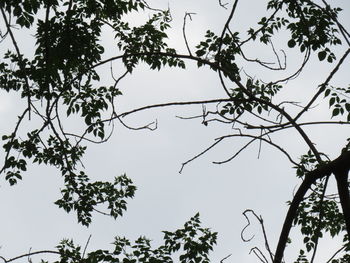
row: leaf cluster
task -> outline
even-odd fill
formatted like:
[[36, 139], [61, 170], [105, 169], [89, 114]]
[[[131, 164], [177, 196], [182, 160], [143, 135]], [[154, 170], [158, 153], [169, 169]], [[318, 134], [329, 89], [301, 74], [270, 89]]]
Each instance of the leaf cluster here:
[[186, 68], [184, 61], [176, 57], [176, 53], [175, 49], [169, 48], [165, 41], [168, 37], [165, 32], [170, 26], [171, 17], [169, 10], [159, 12], [153, 15], [145, 24], [138, 27], [130, 27], [129, 23], [125, 23], [121, 21], [113, 25], [115, 32], [115, 37], [118, 41], [117, 47], [124, 52], [123, 61], [125, 66], [129, 72], [132, 72], [134, 67], [140, 62], [144, 62], [149, 65], [151, 69], [156, 69], [160, 70], [163, 66]]
[[78, 222], [87, 226], [91, 223], [92, 213], [96, 206], [106, 203], [109, 215], [115, 218], [123, 215], [123, 213], [127, 208], [127, 204], [126, 199], [134, 197], [136, 189], [131, 180], [125, 175], [120, 176], [115, 178], [113, 183], [97, 181], [92, 183], [89, 182], [89, 177], [82, 171], [78, 174], [71, 173], [71, 174], [65, 176], [65, 188], [61, 190], [62, 194], [62, 198], [56, 201], [55, 204], [62, 208], [67, 212], [73, 210], [77, 212]]
[[[113, 250], [98, 250], [90, 252], [84, 257], [80, 246], [76, 246], [71, 240], [63, 240], [57, 247], [60, 254], [60, 260], [54, 263], [84, 262], [95, 263], [104, 262], [117, 263], [115, 262], [126, 263], [171, 263], [175, 262], [188, 263], [209, 263], [208, 255], [209, 251], [213, 249], [213, 245], [216, 245], [217, 233], [212, 232], [208, 229], [200, 226], [199, 214], [197, 214], [185, 223], [184, 227], [172, 232], [168, 231], [164, 231], [164, 244], [156, 248], [152, 248], [150, 240], [144, 237], [140, 237], [132, 243], [124, 237], [116, 237], [113, 246]], [[172, 257], [175, 252], [178, 254], [178, 261], [174, 261]]]
[[288, 46], [292, 48], [297, 45], [299, 46], [301, 53], [308, 49], [312, 49], [313, 51], [320, 50], [320, 60], [327, 53], [329, 53], [327, 61], [332, 62], [336, 56], [328, 49], [326, 49], [326, 46], [341, 44], [341, 41], [337, 35], [339, 30], [335, 26], [335, 20], [338, 14], [342, 10], [339, 8], [331, 8], [328, 4], [326, 7], [322, 7], [316, 4], [312, 1], [306, 0], [291, 1], [271, 0], [268, 4], [268, 8], [278, 10], [284, 9], [290, 19], [294, 19], [288, 23], [286, 28], [291, 32], [291, 38], [288, 42]]
[[345, 88], [337, 87], [329, 87], [324, 90], [324, 98], [329, 97], [329, 106], [332, 110], [332, 118], [339, 115], [346, 115], [346, 121], [350, 122], [350, 102], [348, 94], [350, 94], [350, 87]]

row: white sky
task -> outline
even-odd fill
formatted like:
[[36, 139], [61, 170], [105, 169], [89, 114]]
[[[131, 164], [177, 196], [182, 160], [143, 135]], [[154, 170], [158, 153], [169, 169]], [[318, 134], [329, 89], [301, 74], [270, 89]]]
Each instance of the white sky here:
[[[263, 145], [261, 155], [257, 160], [258, 145], [254, 144], [231, 162], [223, 165], [214, 165], [211, 161], [220, 161], [230, 157], [243, 143], [237, 139], [228, 139], [205, 155], [186, 166], [182, 174], [178, 173], [182, 163], [193, 157], [212, 143], [216, 137], [232, 133], [231, 127], [217, 124], [201, 125], [201, 120], [179, 120], [175, 115], [188, 116], [202, 114], [201, 106], [190, 107], [175, 107], [138, 113], [125, 119], [129, 125], [140, 126], [157, 119], [159, 126], [156, 131], [135, 131], [127, 130], [117, 123], [114, 134], [109, 142], [103, 145], [90, 145], [84, 162], [90, 177], [99, 180], [109, 180], [125, 172], [138, 187], [135, 198], [129, 202], [128, 210], [124, 217], [116, 220], [95, 213], [92, 225], [88, 229], [77, 225], [75, 215], [60, 210], [52, 203], [60, 197], [59, 188], [63, 184], [58, 171], [52, 168], [34, 166], [24, 175], [24, 180], [14, 187], [9, 187], [3, 178], [0, 184], [0, 207], [2, 212], [0, 228], [0, 255], [8, 258], [30, 251], [53, 249], [62, 238], [71, 238], [83, 247], [90, 234], [92, 235], [88, 250], [109, 248], [114, 236], [125, 236], [133, 240], [142, 235], [154, 240], [155, 245], [159, 244], [162, 230], [174, 230], [181, 227], [195, 212], [200, 212], [203, 225], [219, 232], [218, 244], [212, 254], [212, 262], [218, 262], [227, 255], [233, 255], [224, 262], [258, 262], [254, 256], [247, 254], [252, 246], [264, 247], [257, 224], [247, 231], [247, 235], [256, 234], [256, 238], [250, 245], [240, 241], [240, 232], [246, 223], [241, 213], [249, 207], [263, 216], [273, 250], [287, 209], [286, 201], [291, 200], [293, 191], [298, 183], [291, 165], [286, 158], [267, 145]], [[204, 68], [197, 70], [195, 64], [187, 63], [188, 70], [163, 70], [159, 72], [151, 72], [143, 65], [130, 76], [123, 80], [120, 87], [124, 95], [120, 97], [116, 107], [120, 112], [153, 103], [222, 97], [223, 93], [217, 75]], [[165, 7], [169, 5], [173, 14], [174, 26], [171, 32], [171, 43], [185, 52], [181, 31], [184, 11], [197, 13], [187, 27], [189, 41], [192, 46], [198, 43], [206, 30], [210, 29], [219, 33], [229, 13], [219, 7], [216, 0], [196, 1], [170, 1], [152, 0], [153, 6]], [[323, 81], [330, 67], [325, 63], [319, 64], [314, 61], [297, 80], [289, 82], [283, 96], [295, 101], [306, 101]], [[315, 129], [309, 129], [312, 138], [322, 150], [333, 157], [337, 156], [350, 130], [344, 126], [337, 130], [327, 126]], [[13, 129], [16, 119], [23, 107], [16, 97], [2, 92], [0, 99], [0, 131], [2, 135]], [[254, 26], [265, 1], [240, 1], [232, 30], [244, 30]], [[288, 130], [273, 138], [296, 158], [307, 151], [305, 145], [294, 131]], [[280, 73], [265, 71], [253, 65], [245, 65], [245, 70], [251, 75], [269, 80], [280, 78]], [[313, 120], [329, 117], [326, 104], [310, 112], [309, 118]], [[277, 41], [276, 48], [288, 50], [287, 57], [291, 72], [298, 66], [295, 54]], [[334, 79], [336, 84], [349, 84], [348, 73], [345, 66]], [[271, 57], [270, 51], [252, 46], [248, 53], [251, 57], [260, 56]], [[22, 31], [15, 31], [22, 48], [30, 50]], [[112, 43], [106, 35], [105, 40], [107, 53], [114, 53]], [[322, 253], [335, 248], [337, 244], [328, 242], [322, 249]], [[287, 250], [287, 258], [294, 261], [296, 254]], [[107, 73], [102, 79], [110, 79], [108, 65], [103, 70]], [[349, 16], [343, 16], [344, 26], [349, 26]], [[124, 71], [117, 62], [114, 66], [116, 72]], [[348, 7], [349, 14], [349, 4], [344, 0], [334, 1]], [[74, 130], [74, 124], [70, 121], [69, 128]], [[0, 159], [5, 155], [1, 151]], [[250, 10], [254, 4], [255, 11]]]

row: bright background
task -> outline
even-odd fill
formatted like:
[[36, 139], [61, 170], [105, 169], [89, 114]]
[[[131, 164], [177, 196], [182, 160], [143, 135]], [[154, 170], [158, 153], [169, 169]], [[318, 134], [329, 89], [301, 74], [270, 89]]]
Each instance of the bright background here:
[[[135, 127], [157, 120], [159, 129], [152, 131], [144, 130], [138, 131], [128, 130], [117, 122], [113, 135], [108, 143], [101, 145], [89, 145], [84, 163], [90, 176], [97, 180], [111, 180], [115, 176], [126, 173], [138, 187], [135, 198], [129, 202], [126, 214], [117, 220], [98, 214], [94, 215], [93, 222], [89, 228], [78, 225], [74, 214], [67, 214], [52, 203], [60, 197], [59, 187], [64, 184], [55, 168], [32, 166], [19, 184], [11, 188], [3, 178], [0, 182], [0, 255], [10, 258], [29, 251], [53, 249], [62, 238], [71, 238], [83, 247], [91, 234], [88, 251], [100, 248], [105, 249], [110, 248], [115, 236], [124, 236], [133, 240], [143, 235], [153, 240], [156, 247], [162, 239], [162, 230], [174, 230], [180, 227], [198, 211], [204, 226], [219, 232], [218, 244], [212, 254], [212, 262], [218, 262], [228, 255], [233, 255], [224, 262], [257, 262], [257, 258], [249, 254], [250, 248], [255, 246], [264, 247], [260, 229], [256, 221], [246, 232], [246, 237], [257, 235], [251, 243], [244, 243], [239, 235], [246, 222], [241, 213], [246, 209], [252, 209], [263, 217], [272, 250], [275, 248], [287, 208], [286, 202], [291, 199], [299, 182], [289, 161], [269, 145], [263, 145], [258, 159], [259, 144], [255, 143], [231, 162], [217, 166], [211, 162], [227, 159], [245, 143], [244, 139], [227, 139], [203, 156], [185, 166], [182, 175], [178, 173], [182, 163], [196, 155], [213, 143], [215, 138], [235, 132], [230, 125], [210, 123], [207, 127], [201, 124], [202, 119], [182, 120], [175, 116], [187, 117], [202, 114], [202, 107], [198, 105], [157, 109], [137, 113], [124, 119], [128, 125]], [[160, 71], [151, 71], [142, 65], [120, 83], [120, 88], [123, 93], [116, 101], [117, 111], [122, 112], [146, 105], [157, 103], [221, 98], [225, 96], [216, 73], [204, 68], [197, 69], [195, 63], [188, 62], [186, 70], [165, 69]], [[159, 8], [170, 8], [173, 18], [169, 44], [186, 53], [182, 32], [184, 12], [193, 12], [192, 21], [187, 21], [186, 31], [189, 43], [193, 47], [201, 41], [207, 28], [220, 34], [230, 10], [220, 8], [217, 0], [193, 1], [172, 1], [152, 0], [149, 5]], [[276, 101], [291, 100], [306, 103], [319, 85], [324, 81], [335, 64], [321, 63], [314, 57], [297, 80], [288, 82]], [[321, 151], [329, 154], [332, 159], [338, 155], [349, 133], [349, 127], [319, 126], [305, 129]], [[284, 49], [287, 54], [287, 72], [268, 71], [256, 65], [242, 62], [241, 66], [249, 75], [268, 81], [278, 79], [296, 70], [302, 58], [298, 53], [287, 48], [284, 33], [273, 42], [277, 50]], [[251, 27], [256, 27], [256, 23], [264, 14], [266, 1], [240, 1], [231, 26], [232, 31], [244, 32]], [[0, 134], [6, 134], [12, 131], [18, 116], [25, 107], [16, 95], [1, 92], [0, 103]], [[298, 134], [291, 129], [274, 136], [273, 140], [289, 152], [296, 159], [308, 149]], [[253, 44], [244, 49], [249, 57], [275, 61], [272, 51], [263, 45]], [[320, 100], [317, 107], [308, 113], [308, 120], [324, 120], [330, 117], [327, 103]], [[14, 30], [23, 53], [32, 52], [33, 38], [26, 31]], [[113, 35], [107, 28], [103, 39], [106, 49], [106, 58], [118, 54], [113, 42]], [[348, 66], [344, 66], [337, 74], [332, 82], [334, 86], [349, 85]], [[320, 257], [331, 255], [340, 242], [327, 240], [321, 242], [322, 247]], [[350, 3], [346, 0], [337, 0], [334, 5], [343, 6], [345, 10], [341, 20], [345, 26], [349, 26]], [[101, 79], [104, 84], [111, 84], [110, 64], [101, 68]], [[122, 74], [124, 70], [119, 62], [113, 63], [114, 75]], [[291, 261], [297, 257], [292, 244], [285, 257]], [[143, 22], [144, 17], [139, 15], [129, 17], [135, 24]], [[66, 128], [72, 131], [79, 128], [75, 122], [67, 122]], [[7, 40], [2, 45], [1, 52], [5, 51], [11, 43]], [[28, 130], [35, 125], [35, 119], [26, 125]], [[342, 54], [344, 48], [338, 48], [337, 55]], [[295, 245], [301, 244], [301, 240], [295, 239]], [[0, 158], [4, 158], [4, 153], [0, 151]], [[344, 64], [349, 64], [349, 58]]]

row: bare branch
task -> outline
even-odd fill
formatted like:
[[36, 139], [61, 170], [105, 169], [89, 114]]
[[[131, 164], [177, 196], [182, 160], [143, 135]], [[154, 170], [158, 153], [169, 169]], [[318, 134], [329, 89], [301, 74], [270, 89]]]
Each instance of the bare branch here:
[[189, 17], [192, 22], [192, 15], [194, 15], [197, 13], [188, 13], [186, 12], [184, 16], [183, 27], [183, 35], [187, 50], [190, 56], [192, 56], [192, 54], [187, 40], [186, 31], [186, 18]]
[[224, 261], [225, 260], [231, 256], [233, 254], [229, 254], [229, 255], [225, 257], [221, 260], [220, 259], [220, 263], [223, 263]]
[[263, 263], [268, 263], [268, 261], [264, 254], [262, 252], [258, 247], [253, 247], [250, 251], [250, 253], [253, 252], [259, 260]]
[[[279, 128], [273, 131], [281, 130], [289, 128], [293, 128], [293, 126], [287, 123], [283, 123], [283, 124], [268, 126], [262, 126], [264, 125], [257, 126], [249, 124], [245, 124], [245, 128], [250, 129], [270, 129]], [[350, 123], [350, 122], [336, 121], [314, 121], [316, 122], [312, 122], [298, 123], [299, 126], [320, 125], [349, 125]]]
[[121, 113], [114, 117], [112, 118], [124, 117], [133, 113], [150, 109], [164, 107], [175, 106], [188, 105], [207, 104], [215, 103], [226, 102], [232, 101], [232, 99], [227, 99], [222, 98], [224, 99], [205, 100], [197, 101], [191, 101], [177, 102], [173, 102], [158, 104], [150, 105], [142, 107], [125, 112]]
[[[153, 131], [157, 129], [157, 120], [154, 121], [143, 126], [137, 127], [132, 127], [128, 125], [119, 117], [117, 117], [121, 124], [128, 129], [133, 130], [138, 130], [147, 129]], [[154, 125], [154, 127], [150, 127], [153, 125]]]
[[305, 66], [309, 60], [311, 52], [309, 47], [308, 47], [305, 53], [303, 61], [298, 69], [292, 74], [282, 79], [277, 80], [273, 82], [270, 83], [272, 84], [276, 84], [286, 82], [290, 80], [294, 79], [299, 76], [299, 75], [302, 71]]
[[225, 9], [227, 9], [227, 7], [226, 6], [230, 3], [222, 3], [222, 0], [219, 0], [219, 5]]
[[251, 209], [248, 209], [246, 210], [242, 213], [243, 215], [246, 219], [247, 223], [245, 227], [241, 230], [241, 239], [245, 242], [249, 242], [256, 236], [254, 235], [250, 238], [249, 239], [245, 239], [243, 235], [244, 231], [251, 225], [249, 218], [246, 214], [249, 212], [253, 212], [252, 211]]
[[[223, 161], [213, 161], [213, 164], [223, 164], [231, 161], [235, 158], [244, 150], [252, 143], [258, 139], [256, 138], [255, 138], [251, 140], [242, 147], [234, 154], [229, 158]], [[241, 135], [236, 135], [239, 136]]]
[[336, 251], [326, 263], [330, 263], [338, 254], [346, 248], [346, 246], [344, 246], [342, 247]]
[[223, 136], [218, 138], [219, 139], [221, 140], [226, 138], [235, 137], [246, 137], [254, 139], [250, 141], [237, 152], [231, 157], [228, 159], [224, 161], [218, 162], [214, 162], [212, 163], [218, 164], [222, 164], [230, 161], [233, 159], [240, 153], [248, 146], [253, 142], [257, 140], [260, 140], [265, 142], [273, 146], [283, 153], [289, 160], [292, 163], [297, 166], [300, 165], [294, 161], [288, 153], [287, 151], [286, 151], [280, 146], [267, 139], [263, 138], [264, 135], [265, 137], [268, 133], [272, 133], [270, 131], [259, 136], [257, 136], [246, 134], [235, 134]]
[[[247, 221], [247, 225], [245, 226], [241, 232], [241, 237], [243, 241], [248, 242], [252, 240], [254, 236], [252, 238], [248, 239], [244, 239], [243, 237], [243, 233], [248, 226], [250, 225], [250, 221], [248, 215], [247, 217], [247, 213], [252, 213], [256, 219], [257, 219], [262, 230], [265, 244], [265, 247], [270, 256], [272, 262], [273, 260], [273, 255], [270, 248], [267, 236], [266, 231], [262, 217], [257, 215], [253, 210], [249, 209], [248, 209], [244, 211], [243, 214]], [[263, 257], [265, 261], [263, 262], [268, 262], [268, 261], [261, 251], [259, 250], [261, 249], [255, 248], [258, 249], [260, 253]], [[251, 252], [253, 250], [252, 248]]]
[[59, 256], [60, 252], [56, 251], [48, 250], [44, 250], [40, 251], [32, 252], [21, 255], [18, 256], [7, 260], [3, 257], [0, 257], [6, 262], [4, 263], [8, 263], [22, 258], [25, 257], [41, 254], [58, 254]]
[[90, 234], [86, 243], [84, 249], [82, 256], [83, 259], [85, 256], [86, 250], [90, 241], [90, 240], [92, 236], [91, 234]]
[[115, 82], [114, 87], [115, 89], [116, 87], [121, 80], [126, 77], [126, 76], [129, 72], [127, 69], [126, 72], [121, 75], [118, 79], [115, 78], [113, 72], [113, 66], [111, 61], [111, 68], [110, 66], [111, 72], [112, 78], [113, 78]]
[[207, 152], [220, 142], [223, 139], [218, 139], [217, 141], [201, 152], [192, 158], [187, 161], [183, 163], [182, 164], [181, 169], [179, 171], [180, 175], [181, 174], [184, 168], [184, 166], [201, 156]]
[[[145, 5], [146, 8], [152, 11], [159, 12], [164, 12], [164, 10], [152, 7], [145, 1], [143, 0], [140, 1]], [[167, 9], [170, 10], [170, 8]]]
[[286, 55], [284, 51], [282, 49], [281, 52], [283, 53], [284, 57], [284, 65], [282, 66], [280, 59], [276, 51], [272, 42], [273, 41], [269, 41], [272, 49], [277, 59], [278, 65], [278, 67], [272, 67], [268, 65], [276, 64], [273, 62], [265, 62], [258, 59], [251, 59], [247, 58], [242, 49], [240, 49], [240, 53], [245, 60], [249, 62], [253, 62], [257, 63], [266, 68], [270, 70], [275, 70], [273, 71], [281, 70], [285, 70], [286, 68]]

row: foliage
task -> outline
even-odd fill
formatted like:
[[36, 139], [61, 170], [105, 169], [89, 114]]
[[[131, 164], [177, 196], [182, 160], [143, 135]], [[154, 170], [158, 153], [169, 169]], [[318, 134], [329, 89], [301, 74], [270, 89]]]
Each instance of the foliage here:
[[[342, 8], [332, 6], [325, 1], [301, 0], [267, 0], [267, 15], [261, 18], [256, 26], [249, 25], [246, 32], [236, 32], [231, 29], [239, 0], [233, 1], [233, 5], [221, 33], [207, 30], [202, 40], [193, 49], [188, 43], [185, 29], [187, 13], [184, 18], [183, 31], [184, 40], [188, 53], [182, 54], [168, 44], [168, 30], [171, 26], [172, 19], [170, 10], [161, 10], [150, 7], [144, 0], [2, 0], [0, 6], [3, 24], [2, 40], [9, 39], [12, 46], [4, 54], [0, 66], [0, 87], [3, 91], [19, 94], [26, 105], [12, 132], [2, 136], [5, 159], [1, 171], [10, 185], [17, 184], [27, 170], [28, 162], [55, 166], [64, 179], [64, 186], [61, 190], [62, 198], [54, 203], [67, 212], [75, 211], [79, 224], [90, 226], [93, 210], [116, 218], [122, 216], [127, 207], [127, 199], [134, 196], [136, 189], [131, 180], [124, 175], [115, 178], [113, 182], [91, 181], [82, 163], [88, 143], [105, 143], [112, 132], [107, 124], [143, 109], [175, 105], [208, 104], [216, 103], [216, 111], [204, 111], [201, 117], [206, 127], [211, 120], [236, 127], [232, 134], [220, 137], [216, 142], [189, 161], [197, 158], [225, 139], [238, 137], [251, 139], [229, 159], [220, 163], [230, 161], [254, 142], [269, 144], [286, 156], [295, 167], [297, 176], [302, 181], [289, 205], [275, 253], [270, 250], [262, 219], [257, 217], [263, 229], [266, 251], [273, 263], [281, 263], [292, 226], [298, 226], [303, 237], [304, 246], [294, 262], [313, 262], [318, 248], [319, 239], [328, 234], [332, 237], [341, 236], [344, 244], [329, 261], [334, 263], [349, 262], [350, 202], [348, 184], [348, 173], [350, 169], [350, 139], [339, 147], [340, 156], [333, 158], [319, 151], [309, 134], [302, 127], [306, 125], [349, 125], [350, 115], [349, 87], [336, 87], [331, 83], [350, 52], [350, 34], [337, 18]], [[151, 70], [159, 70], [167, 66], [185, 69], [185, 61], [195, 62], [198, 67], [208, 67], [219, 75], [221, 87], [227, 96], [211, 100], [184, 102], [171, 102], [159, 105], [150, 105], [125, 113], [117, 113], [114, 104], [116, 98], [122, 95], [118, 87], [118, 82], [142, 63], [148, 65]], [[57, 248], [61, 262], [171, 262], [175, 252], [180, 253], [179, 262], [209, 262], [209, 254], [216, 242], [217, 234], [200, 226], [198, 213], [180, 229], [173, 232], [164, 231], [164, 244], [156, 249], [152, 249], [150, 240], [142, 236], [132, 244], [127, 238], [116, 237], [113, 251], [99, 250], [85, 254], [73, 241], [63, 240]], [[298, 77], [313, 56], [322, 66], [327, 62], [331, 67], [329, 74], [318, 86], [312, 97], [304, 105], [293, 101], [279, 101], [278, 95], [285, 89], [286, 83]], [[279, 40], [295, 54], [300, 54], [303, 60], [297, 71], [286, 77], [265, 81], [259, 77], [251, 77], [242, 70], [244, 63], [255, 63], [268, 70], [286, 71], [286, 52], [282, 50], [283, 58], [277, 53], [273, 44], [281, 31], [288, 36]], [[274, 134], [291, 128], [295, 130], [308, 148], [307, 153], [301, 156], [298, 163], [289, 152], [273, 140]], [[109, 86], [103, 86], [97, 68], [113, 61], [121, 61], [126, 71]], [[327, 99], [330, 113], [318, 122], [302, 122], [303, 118], [322, 96]], [[259, 59], [250, 59], [245, 49], [248, 43], [262, 45], [273, 53], [277, 62], [273, 64]], [[121, 54], [102, 60], [105, 50], [101, 43], [102, 33], [106, 27], [113, 31], [116, 46]], [[22, 53], [14, 33], [17, 28], [22, 31], [32, 33], [35, 43], [33, 55]], [[77, 119], [83, 123], [85, 131], [73, 133], [66, 131], [66, 121]], [[135, 26], [127, 20], [129, 16], [147, 13], [148, 19], [143, 24]], [[329, 178], [336, 178], [338, 193], [327, 194]], [[29, 131], [25, 125], [27, 118], [37, 122], [35, 129]], [[258, 258], [263, 262], [269, 261], [259, 249]], [[107, 212], [100, 212], [99, 207], [107, 208]], [[295, 113], [295, 105], [300, 110]], [[227, 6], [218, 1], [223, 8]], [[13, 261], [2, 258], [5, 262]]]
[[60, 254], [61, 259], [55, 263], [78, 262], [84, 261], [93, 263], [102, 262], [115, 262], [134, 263], [139, 262], [160, 263], [173, 262], [171, 255], [175, 252], [182, 251], [179, 256], [179, 262], [186, 263], [209, 262], [208, 254], [216, 242], [217, 233], [212, 232], [208, 229], [204, 229], [200, 227], [199, 213], [186, 222], [183, 228], [179, 229], [174, 232], [164, 231], [164, 244], [155, 249], [152, 249], [150, 240], [144, 237], [140, 237], [132, 243], [124, 237], [116, 237], [113, 243], [114, 247], [111, 251], [105, 250], [98, 250], [88, 253], [85, 259], [80, 246], [75, 246], [72, 240], [64, 240], [59, 244], [57, 248]]

